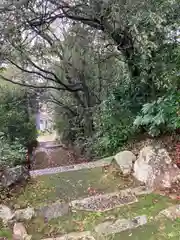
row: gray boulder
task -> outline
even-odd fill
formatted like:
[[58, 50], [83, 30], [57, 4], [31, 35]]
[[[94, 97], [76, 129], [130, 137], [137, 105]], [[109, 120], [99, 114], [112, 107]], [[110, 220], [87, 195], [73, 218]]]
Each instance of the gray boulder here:
[[15, 215], [15, 219], [19, 221], [24, 220], [30, 220], [35, 216], [35, 212], [34, 208], [30, 207], [28, 207], [28, 208], [16, 210], [14, 214]]
[[28, 179], [29, 177], [29, 172], [27, 168], [23, 166], [18, 166], [11, 168], [7, 168], [2, 171], [1, 170], [0, 179], [0, 187], [10, 187], [10, 186], [19, 182], [21, 182]]
[[168, 208], [161, 211], [156, 217], [156, 219], [162, 218], [164, 217], [168, 218], [173, 221], [177, 219], [178, 218], [180, 218], [180, 205], [175, 205], [168, 207]]
[[23, 224], [21, 223], [15, 223], [13, 229], [13, 240], [31, 240], [32, 236], [28, 235], [26, 230]]
[[134, 165], [134, 177], [138, 180], [145, 183], [147, 187], [154, 189], [170, 188], [173, 181], [175, 177], [179, 174], [179, 170], [177, 166], [173, 165], [172, 161], [168, 154], [166, 150], [157, 146], [156, 147], [152, 146], [148, 146], [143, 148], [140, 152], [139, 156]]
[[103, 236], [111, 235], [122, 232], [127, 230], [136, 228], [143, 225], [147, 224], [147, 217], [144, 215], [140, 216], [138, 216], [134, 218], [130, 219], [119, 219], [115, 221], [108, 221], [98, 224], [95, 228], [95, 232], [99, 235], [105, 235]]
[[9, 207], [8, 207], [4, 205], [0, 205], [0, 219], [4, 222], [2, 223], [6, 224], [11, 220], [13, 219], [14, 215]]
[[114, 158], [116, 162], [120, 168], [123, 174], [125, 175], [130, 174], [133, 166], [133, 162], [136, 160], [136, 156], [130, 151], [124, 151], [120, 152], [114, 156]]

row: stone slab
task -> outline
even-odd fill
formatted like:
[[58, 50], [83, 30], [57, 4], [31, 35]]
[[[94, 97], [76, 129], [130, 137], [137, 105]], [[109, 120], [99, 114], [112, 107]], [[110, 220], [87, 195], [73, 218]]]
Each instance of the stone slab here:
[[38, 209], [37, 210], [37, 215], [38, 215], [45, 218], [46, 220], [50, 220], [51, 219], [60, 217], [69, 213], [69, 204], [67, 203], [62, 203], [56, 202], [50, 205], [44, 206]]
[[41, 239], [44, 240], [95, 240], [95, 239], [91, 234], [91, 232], [87, 231], [85, 232], [76, 232], [67, 234], [60, 237], [53, 238]]
[[118, 219], [118, 220], [114, 222], [112, 221], [108, 221], [100, 224], [95, 227], [95, 232], [99, 235], [107, 235], [119, 233], [126, 230], [133, 229], [146, 224], [147, 222], [147, 218], [144, 214], [143, 216], [138, 216], [132, 219]]
[[57, 173], [66, 172], [75, 171], [83, 169], [89, 169], [98, 167], [102, 167], [106, 166], [110, 164], [111, 163], [105, 160], [98, 160], [98, 161], [86, 163], [79, 164], [66, 166], [50, 168], [43, 169], [30, 171], [30, 176], [33, 177], [44, 175], [56, 174]]
[[131, 192], [131, 189], [126, 189], [128, 190], [122, 190], [118, 192], [97, 195], [82, 199], [78, 200], [71, 201], [70, 206], [71, 204], [72, 209], [88, 211], [94, 211], [103, 212], [116, 208], [131, 204], [137, 202], [138, 200], [135, 195]]
[[173, 220], [177, 220], [175, 219], [180, 218], [180, 205], [173, 205], [175, 206], [170, 206], [170, 207], [161, 211], [156, 217], [156, 219], [158, 219], [162, 217], [166, 217], [173, 221]]

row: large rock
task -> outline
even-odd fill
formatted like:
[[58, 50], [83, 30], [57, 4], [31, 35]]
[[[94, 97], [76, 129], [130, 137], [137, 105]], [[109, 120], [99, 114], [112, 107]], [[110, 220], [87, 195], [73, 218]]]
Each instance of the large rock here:
[[13, 240], [29, 240], [33, 237], [29, 235], [28, 235], [26, 230], [23, 224], [21, 223], [15, 223], [13, 229]]
[[138, 180], [145, 183], [147, 187], [155, 189], [156, 188], [160, 189], [163, 188], [170, 188], [172, 183], [176, 177], [179, 173], [179, 168], [178, 170], [177, 166], [172, 164], [172, 161], [167, 152], [165, 149], [158, 147], [148, 146], [143, 148], [140, 152], [139, 156], [134, 165], [134, 177]]
[[54, 203], [50, 205], [44, 206], [37, 210], [37, 214], [42, 217], [48, 220], [55, 218], [57, 218], [64, 215], [68, 214], [70, 209], [68, 203], [54, 202], [56, 203]]
[[27, 168], [23, 166], [17, 166], [13, 168], [7, 168], [2, 171], [4, 172], [1, 172], [0, 179], [0, 186], [3, 187], [10, 187], [12, 185], [17, 183], [28, 179], [29, 177], [29, 173]]
[[8, 223], [8, 221], [12, 220], [14, 216], [14, 215], [9, 207], [8, 207], [4, 205], [0, 205], [0, 219], [2, 219], [3, 223], [6, 224]]
[[175, 206], [171, 206], [168, 208], [163, 210], [157, 215], [156, 219], [158, 219], [162, 217], [162, 218], [165, 217], [169, 218], [171, 220], [177, 220], [175, 219], [180, 218], [180, 205], [173, 205]]
[[16, 220], [20, 221], [18, 220], [30, 220], [35, 216], [35, 212], [34, 208], [29, 207], [25, 209], [22, 209], [16, 210], [14, 214], [16, 219]]
[[122, 151], [115, 155], [114, 160], [115, 158], [116, 162], [119, 166], [121, 170], [124, 175], [129, 174], [130, 174], [132, 169], [133, 163], [136, 159], [136, 156], [130, 151]]

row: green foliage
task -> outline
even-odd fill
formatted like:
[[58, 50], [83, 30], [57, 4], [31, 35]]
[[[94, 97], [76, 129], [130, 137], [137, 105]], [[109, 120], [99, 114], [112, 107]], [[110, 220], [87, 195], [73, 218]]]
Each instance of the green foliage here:
[[11, 84], [4, 84], [4, 82], [1, 82], [0, 89], [0, 133], [1, 131], [0, 138], [0, 165], [2, 166], [6, 165], [11, 166], [15, 166], [24, 163], [26, 160], [26, 156], [27, 146], [31, 141], [36, 139], [36, 131], [35, 122], [32, 117], [28, 111], [27, 100], [27, 90], [23, 88], [15, 87]]
[[8, 142], [10, 142], [14, 144], [17, 138], [19, 142], [25, 146], [30, 142], [35, 139], [36, 139], [36, 131], [35, 122], [32, 117], [28, 111], [27, 98], [27, 90], [22, 88], [15, 88], [12, 84], [10, 85], [1, 85], [0, 88], [0, 98], [1, 96], [0, 105], [0, 131], [3, 132]]
[[[179, 128], [179, 99], [176, 93], [168, 93], [170, 89], [180, 89], [179, 78], [180, 55], [179, 34], [180, 15], [179, 14], [179, 1], [126, 1], [126, 5], [121, 1], [91, 1], [79, 0], [69, 4], [69, 9], [64, 2], [60, 7], [57, 0], [53, 2], [49, 0], [44, 8], [37, 8], [40, 0], [34, 0], [30, 5], [17, 11], [16, 6], [2, 16], [1, 22], [2, 42], [2, 50], [7, 50], [3, 57], [28, 74], [31, 68], [30, 78], [35, 76], [42, 77], [49, 86], [57, 87], [55, 91], [50, 92], [51, 98], [57, 104], [56, 113], [56, 127], [62, 134], [62, 140], [68, 140], [65, 142], [76, 143], [81, 142], [89, 148], [93, 147], [98, 154], [103, 155], [115, 153], [137, 130], [142, 128], [148, 131], [152, 136], [156, 136], [167, 131], [173, 131]], [[17, 138], [22, 142], [27, 142], [35, 136], [33, 123], [28, 116], [27, 109], [26, 94], [23, 89], [16, 99], [17, 104], [8, 104], [14, 100], [14, 95], [8, 93], [3, 99], [0, 109], [0, 130], [5, 133], [10, 142]], [[61, 18], [62, 12], [68, 20], [60, 36], [51, 24], [56, 19]], [[9, 23], [9, 14], [13, 15], [18, 22]], [[29, 34], [36, 37], [33, 43], [29, 40]], [[25, 36], [21, 36], [22, 28], [26, 29], [28, 25], [28, 31], [24, 31]], [[41, 31], [36, 31], [37, 22]], [[48, 17], [43, 14], [45, 9]], [[14, 23], [14, 28], [8, 28]], [[4, 30], [9, 29], [8, 34]], [[94, 145], [94, 141], [99, 142]], [[35, 23], [32, 19], [36, 19]]]
[[154, 101], [153, 102], [144, 104], [141, 111], [141, 114], [137, 116], [134, 122], [134, 126], [137, 128], [144, 127], [142, 128], [146, 129], [151, 136], [157, 136], [163, 133], [176, 130], [180, 128], [180, 94], [176, 92], [174, 93], [168, 93], [170, 94], [163, 97], [158, 98], [158, 100]]
[[18, 139], [15, 139], [15, 142], [14, 140], [13, 144], [7, 141], [7, 138], [6, 140], [3, 133], [0, 134], [3, 134], [0, 138], [0, 165], [3, 166], [8, 166], [12, 167], [18, 165], [19, 165], [25, 162], [26, 158], [26, 151], [25, 147], [21, 144], [20, 143]]
[[122, 104], [116, 100], [114, 94], [109, 100], [105, 101], [102, 107], [100, 112], [98, 111], [95, 121], [96, 122], [97, 136], [98, 140], [94, 146], [94, 148], [98, 155], [102, 156], [111, 155], [115, 153], [119, 147], [120, 147], [132, 136], [134, 132], [133, 125], [133, 115], [131, 111], [129, 110], [127, 106]]

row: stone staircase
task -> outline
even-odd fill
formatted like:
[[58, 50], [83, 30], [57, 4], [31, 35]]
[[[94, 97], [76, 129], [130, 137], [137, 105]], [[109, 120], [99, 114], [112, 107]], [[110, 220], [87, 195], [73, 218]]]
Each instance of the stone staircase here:
[[54, 174], [64, 172], [75, 171], [83, 169], [90, 169], [98, 167], [103, 167], [109, 165], [110, 165], [111, 162], [110, 159], [106, 160], [106, 159], [102, 160], [101, 160], [93, 162], [79, 164], [64, 166], [60, 167], [48, 168], [38, 170], [34, 170], [30, 171], [30, 175], [31, 177], [35, 177], [45, 175]]

